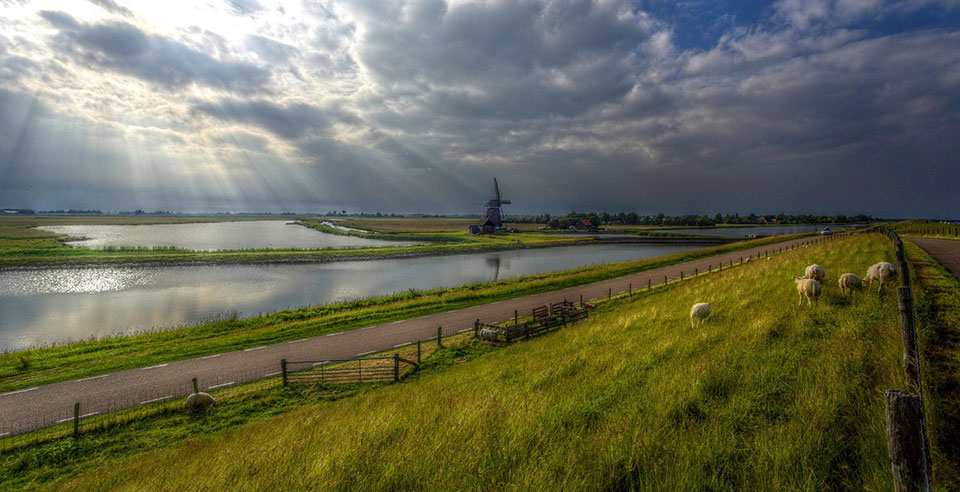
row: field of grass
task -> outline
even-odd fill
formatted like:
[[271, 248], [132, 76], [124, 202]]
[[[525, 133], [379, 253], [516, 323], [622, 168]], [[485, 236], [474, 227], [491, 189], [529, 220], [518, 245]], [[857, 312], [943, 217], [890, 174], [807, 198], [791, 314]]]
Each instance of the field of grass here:
[[912, 269], [919, 342], [921, 350], [921, 366], [928, 426], [934, 464], [934, 480], [940, 491], [960, 491], [960, 284], [955, 277], [921, 249], [908, 241], [904, 241], [905, 250]]
[[[851, 300], [840, 295], [834, 283], [840, 272], [863, 272], [872, 262], [893, 260], [893, 249], [883, 236], [872, 234], [824, 243], [676, 285], [666, 290], [609, 303], [593, 320], [538, 339], [470, 358], [441, 371], [427, 371], [396, 384], [333, 401], [309, 403], [275, 417], [193, 437], [177, 445], [150, 451], [146, 444], [118, 460], [105, 458], [101, 465], [55, 485], [60, 490], [222, 490], [223, 485], [250, 490], [455, 490], [491, 488], [513, 490], [891, 490], [892, 483], [886, 448], [882, 391], [903, 386], [897, 309], [892, 289], [882, 297], [864, 292]], [[793, 278], [813, 261], [829, 273], [818, 307], [798, 307]], [[687, 316], [691, 303], [710, 301], [714, 313], [702, 328], [691, 329]], [[218, 408], [202, 419], [217, 421]]]
[[918, 220], [911, 220], [895, 223], [894, 228], [900, 235], [908, 237], [923, 237], [949, 239], [957, 240], [960, 239], [960, 225]]
[[[43, 347], [0, 356], [0, 393], [27, 387], [218, 353], [352, 329], [574, 286], [625, 275], [730, 251], [755, 247], [801, 236], [797, 235], [748, 241], [659, 257], [528, 276], [492, 282], [420, 292], [414, 291], [378, 298], [278, 312], [247, 319], [229, 318], [202, 325], [157, 332], [86, 341], [51, 347]], [[21, 356], [30, 359], [26, 368], [20, 360]]]
[[[359, 218], [352, 217], [335, 219], [333, 222], [339, 225], [367, 230], [387, 233], [394, 232], [465, 232], [469, 226], [477, 223], [480, 217], [464, 218], [438, 218], [404, 217], [376, 218], [367, 217]], [[537, 231], [541, 224], [512, 223], [508, 222], [504, 225], [523, 231]]]

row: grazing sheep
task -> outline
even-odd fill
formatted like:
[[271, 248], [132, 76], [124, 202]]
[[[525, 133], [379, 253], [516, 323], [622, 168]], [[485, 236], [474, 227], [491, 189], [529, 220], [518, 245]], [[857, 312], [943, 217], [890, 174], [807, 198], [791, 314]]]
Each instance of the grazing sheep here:
[[691, 327], [703, 326], [702, 325], [710, 313], [710, 303], [697, 303], [692, 306], [690, 313]]
[[479, 332], [480, 339], [490, 341], [497, 341], [497, 337], [499, 333], [499, 330], [483, 329]]
[[812, 306], [811, 300], [815, 303], [820, 295], [821, 289], [821, 284], [817, 280], [804, 277], [796, 277], [797, 289], [800, 298], [798, 306], [802, 305], [802, 302], [805, 296], [808, 302], [808, 306]]
[[851, 297], [855, 291], [862, 290], [863, 286], [862, 278], [852, 273], [844, 273], [839, 278], [838, 284], [842, 294], [844, 295], [846, 290], [850, 290]]
[[879, 281], [878, 293], [881, 293], [884, 282], [893, 280], [899, 276], [896, 268], [893, 264], [886, 262], [880, 262], [869, 267], [864, 280], [869, 280], [872, 287], [874, 281]]
[[805, 272], [804, 278], [816, 280], [821, 282], [825, 277], [825, 272], [823, 268], [816, 264], [813, 264], [806, 267]]

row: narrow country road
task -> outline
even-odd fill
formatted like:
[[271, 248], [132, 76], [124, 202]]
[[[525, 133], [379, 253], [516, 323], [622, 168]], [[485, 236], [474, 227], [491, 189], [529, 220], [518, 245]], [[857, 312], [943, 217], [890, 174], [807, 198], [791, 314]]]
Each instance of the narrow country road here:
[[680, 277], [717, 268], [721, 262], [726, 267], [750, 256], [756, 258], [767, 251], [771, 254], [807, 243], [842, 237], [838, 236], [799, 239], [687, 262], [631, 275], [584, 285], [359, 329], [152, 366], [29, 388], [0, 394], [0, 438], [40, 429], [71, 420], [74, 402], [80, 402], [81, 418], [187, 395], [192, 392], [191, 378], [198, 377], [201, 390], [214, 389], [279, 375], [281, 359], [296, 360], [345, 359], [383, 351], [435, 337], [440, 326], [445, 336], [472, 329], [476, 319], [489, 323], [497, 323], [513, 318], [515, 310], [528, 316], [533, 308], [564, 300], [579, 301], [582, 295], [585, 301], [625, 292], [631, 287], [636, 290], [663, 283], [666, 277], [672, 281]]
[[906, 239], [918, 246], [929, 254], [940, 263], [960, 281], [960, 241], [945, 239], [917, 238], [908, 238]]

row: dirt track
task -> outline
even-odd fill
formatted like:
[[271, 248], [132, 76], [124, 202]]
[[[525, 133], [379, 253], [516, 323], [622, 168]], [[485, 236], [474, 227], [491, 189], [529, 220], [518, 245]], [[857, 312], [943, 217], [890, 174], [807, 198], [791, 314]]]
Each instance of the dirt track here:
[[924, 250], [940, 263], [960, 281], [960, 241], [944, 239], [916, 238], [906, 238], [911, 242], [915, 244]]
[[186, 360], [57, 383], [0, 394], [0, 438], [47, 427], [71, 419], [74, 402], [81, 402], [81, 416], [94, 415], [187, 395], [191, 392], [191, 377], [198, 377], [201, 390], [249, 382], [279, 374], [281, 359], [296, 360], [345, 359], [390, 349], [436, 336], [438, 327], [442, 327], [444, 335], [471, 330], [475, 319], [495, 324], [513, 318], [515, 310], [527, 316], [533, 308], [564, 300], [579, 301], [581, 294], [586, 301], [626, 292], [631, 284], [634, 290], [663, 283], [665, 276], [672, 281], [683, 275], [688, 278], [697, 270], [704, 272], [722, 262], [725, 267], [749, 256], [755, 258], [767, 251], [771, 252], [826, 238], [805, 238], [701, 259], [595, 283], [354, 330]]

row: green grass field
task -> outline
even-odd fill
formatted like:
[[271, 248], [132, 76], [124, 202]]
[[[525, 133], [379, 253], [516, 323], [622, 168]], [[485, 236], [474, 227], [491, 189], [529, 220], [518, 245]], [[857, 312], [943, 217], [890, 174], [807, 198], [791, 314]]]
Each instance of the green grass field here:
[[[528, 276], [492, 282], [426, 291], [413, 291], [385, 297], [285, 311], [244, 319], [233, 317], [201, 325], [156, 332], [86, 341], [22, 351], [12, 354], [0, 354], [0, 392], [138, 367], [207, 355], [363, 327], [568, 287], [616, 277], [734, 250], [757, 247], [792, 238], [800, 235], [754, 240], [653, 258]], [[30, 359], [25, 368], [20, 356]]]
[[938, 490], [951, 491], [960, 491], [960, 294], [960, 282], [936, 261], [922, 250], [908, 241], [903, 242], [912, 269], [919, 344], [921, 351], [921, 365], [928, 425], [934, 463], [934, 481], [939, 485]]
[[[863, 273], [872, 262], [893, 260], [893, 248], [883, 236], [871, 234], [820, 244], [678, 284], [666, 290], [609, 303], [590, 321], [526, 343], [520, 343], [391, 385], [334, 401], [305, 404], [279, 416], [188, 439], [180, 444], [151, 451], [136, 449], [121, 459], [104, 458], [101, 465], [55, 485], [57, 490], [222, 490], [225, 484], [236, 490], [664, 490], [889, 490], [892, 486], [885, 442], [882, 391], [903, 386], [898, 314], [892, 288], [882, 297], [865, 292], [851, 299], [840, 296], [835, 281], [841, 272]], [[828, 276], [817, 308], [798, 307], [793, 277], [812, 261], [824, 266]], [[690, 328], [688, 308], [697, 301], [711, 302], [714, 313], [702, 329]], [[217, 419], [217, 408], [206, 419]]]
[[900, 235], [908, 237], [925, 237], [957, 240], [960, 239], [960, 225], [950, 224], [920, 220], [908, 220], [894, 224], [894, 228]]

